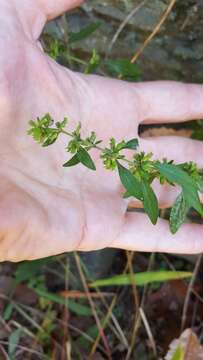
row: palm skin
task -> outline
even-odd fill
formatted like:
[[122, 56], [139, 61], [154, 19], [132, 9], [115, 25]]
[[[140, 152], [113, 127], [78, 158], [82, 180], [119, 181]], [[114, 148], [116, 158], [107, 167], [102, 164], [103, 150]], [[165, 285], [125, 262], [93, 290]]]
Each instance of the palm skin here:
[[[74, 73], [60, 66], [44, 54], [37, 40], [47, 17], [51, 18], [76, 5], [80, 1], [62, 0], [58, 6], [52, 1], [37, 0], [34, 6], [31, 0], [22, 0], [19, 12], [19, 1], [12, 0], [9, 4], [3, 0], [0, 3], [1, 30], [5, 37], [0, 38], [0, 106], [1, 110], [0, 153], [1, 158], [0, 183], [0, 260], [20, 261], [26, 259], [30, 260], [73, 250], [93, 250], [111, 246], [134, 250], [178, 252], [188, 253], [201, 252], [203, 248], [202, 227], [198, 225], [184, 225], [177, 235], [170, 235], [166, 221], [160, 220], [157, 226], [153, 227], [144, 214], [126, 213], [128, 201], [121, 198], [122, 188], [117, 174], [104, 169], [98, 154], [95, 150], [91, 152], [98, 170], [94, 173], [80, 165], [70, 169], [63, 169], [62, 164], [70, 158], [64, 150], [67, 140], [64, 136], [49, 148], [42, 148], [26, 135], [28, 121], [49, 112], [56, 120], [62, 120], [66, 115], [70, 120], [67, 130], [74, 129], [79, 120], [82, 124], [82, 133], [85, 137], [92, 131], [107, 144], [112, 135], [118, 140], [137, 137], [139, 124], [143, 122], [180, 121], [203, 117], [203, 86], [163, 82], [134, 84], [95, 76], [86, 76]], [[203, 168], [201, 152], [203, 147], [202, 143], [184, 139], [165, 138], [147, 139], [140, 139], [141, 149], [153, 151], [156, 157], [166, 157], [179, 161], [194, 160]], [[169, 205], [177, 193], [166, 188], [162, 189], [155, 184], [161, 206]]]

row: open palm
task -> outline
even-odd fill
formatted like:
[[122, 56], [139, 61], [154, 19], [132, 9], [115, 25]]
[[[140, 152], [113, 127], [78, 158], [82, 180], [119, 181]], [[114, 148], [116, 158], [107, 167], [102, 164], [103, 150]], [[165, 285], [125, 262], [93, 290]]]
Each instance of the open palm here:
[[[160, 82], [135, 84], [94, 76], [87, 76], [71, 72], [57, 64], [43, 53], [38, 38], [47, 19], [56, 16], [80, 2], [71, 0], [51, 1], [39, 0], [34, 3], [30, 0], [12, 1], [0, 0], [1, 35], [0, 42], [0, 122], [1, 126], [0, 137], [0, 156], [1, 160], [0, 179], [0, 260], [20, 261], [26, 259], [33, 259], [73, 250], [93, 250], [111, 246], [134, 250], [180, 252], [186, 253], [201, 252], [203, 248], [203, 231], [200, 225], [184, 225], [176, 235], [171, 235], [164, 220], [160, 220], [155, 228], [143, 214], [126, 213], [128, 202], [120, 197], [123, 190], [117, 175], [104, 170], [96, 150], [91, 152], [97, 166], [97, 172], [92, 172], [80, 165], [70, 169], [62, 169], [62, 164], [69, 159], [65, 152], [66, 138], [61, 137], [59, 141], [47, 149], [41, 148], [27, 135], [28, 121], [49, 112], [55, 119], [62, 120], [66, 115], [71, 120], [68, 129], [74, 128], [79, 120], [82, 124], [82, 133], [87, 136], [93, 130], [106, 144], [112, 135], [118, 140], [127, 139], [138, 136], [138, 127], [140, 123], [151, 123], [189, 120], [203, 117], [203, 87], [172, 82]], [[166, 157], [179, 161], [194, 160], [203, 168], [202, 143], [186, 139], [163, 137], [165, 138], [139, 139], [142, 150], [154, 152], [156, 157]], [[171, 192], [168, 188], [161, 189], [155, 184], [161, 206], [169, 205], [174, 198], [175, 191]]]

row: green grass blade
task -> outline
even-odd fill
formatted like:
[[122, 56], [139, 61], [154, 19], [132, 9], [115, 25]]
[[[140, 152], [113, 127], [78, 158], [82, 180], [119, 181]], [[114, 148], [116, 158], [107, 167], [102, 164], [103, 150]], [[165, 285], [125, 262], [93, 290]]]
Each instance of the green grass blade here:
[[190, 278], [192, 274], [191, 272], [177, 271], [166, 271], [162, 270], [160, 271], [142, 272], [131, 275], [129, 274], [124, 274], [115, 276], [110, 278], [98, 280], [97, 280], [89, 285], [92, 287], [103, 286], [114, 286], [131, 285], [133, 280], [137, 286], [141, 286], [152, 283], [157, 282], [164, 282], [166, 281], [179, 279]]
[[91, 35], [94, 32], [101, 26], [101, 23], [99, 22], [94, 22], [90, 24], [83, 28], [78, 32], [71, 32], [69, 35], [69, 42], [70, 44], [74, 43], [78, 41], [81, 41], [85, 39]]
[[184, 360], [184, 351], [182, 347], [180, 346], [178, 346], [171, 360]]
[[42, 297], [51, 301], [68, 307], [69, 309], [69, 310], [78, 315], [85, 316], [90, 316], [92, 315], [92, 311], [88, 306], [82, 305], [78, 303], [71, 299], [66, 299], [61, 296], [46, 291], [38, 288], [33, 288], [33, 289], [37, 294], [38, 296]]

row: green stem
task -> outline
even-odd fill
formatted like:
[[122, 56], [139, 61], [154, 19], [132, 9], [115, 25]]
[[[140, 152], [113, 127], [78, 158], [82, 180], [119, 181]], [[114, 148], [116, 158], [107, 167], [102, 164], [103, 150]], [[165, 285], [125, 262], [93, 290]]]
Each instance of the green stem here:
[[60, 132], [68, 136], [72, 137], [74, 136], [70, 133], [64, 130], [61, 130]]

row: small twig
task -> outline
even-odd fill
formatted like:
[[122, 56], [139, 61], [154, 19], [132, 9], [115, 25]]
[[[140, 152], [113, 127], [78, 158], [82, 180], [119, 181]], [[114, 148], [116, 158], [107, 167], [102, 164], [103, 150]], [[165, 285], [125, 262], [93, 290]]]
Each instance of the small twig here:
[[[135, 322], [134, 325], [132, 333], [132, 338], [135, 345], [136, 336], [141, 324], [141, 318], [140, 311], [139, 311]], [[145, 301], [147, 292], [148, 285], [146, 285], [144, 286], [143, 295], [141, 301], [141, 303], [140, 308], [144, 308]], [[152, 267], [154, 260], [154, 253], [152, 253], [150, 257], [150, 258], [147, 271], [150, 271]], [[130, 360], [133, 348], [131, 347], [129, 347], [127, 355], [125, 359], [126, 360]], [[131, 253], [131, 258], [132, 256], [135, 253]]]
[[[0, 344], [0, 349], [2, 353], [5, 357], [6, 360], [10, 360], [10, 359], [3, 346], [1, 345]], [[3, 359], [2, 358], [2, 360], [3, 360]]]
[[[75, 290], [71, 290], [69, 291], [61, 291], [60, 290], [59, 295], [67, 299], [83, 299], [87, 298], [87, 296], [86, 292], [83, 292]], [[103, 297], [111, 297], [115, 295], [115, 294], [110, 292], [106, 293], [105, 292], [101, 293], [95, 292], [91, 292], [91, 297], [95, 299], [101, 299]]]
[[[20, 345], [15, 343], [12, 343], [12, 345], [15, 345], [17, 349], [20, 349], [28, 353], [34, 354], [37, 355], [42, 358], [44, 357], [44, 354], [41, 353], [35, 350], [33, 350], [25, 346]], [[0, 345], [8, 345], [11, 344], [7, 341], [0, 340]]]
[[185, 326], [187, 315], [188, 308], [190, 300], [190, 298], [193, 288], [199, 269], [202, 259], [202, 254], [200, 254], [197, 259], [193, 273], [193, 274], [189, 283], [185, 300], [183, 308], [182, 318], [181, 325], [181, 332], [183, 331]]
[[[106, 316], [102, 325], [102, 326], [103, 332], [111, 316], [112, 312], [113, 309], [116, 303], [116, 295], [113, 299], [109, 308]], [[91, 350], [89, 357], [91, 359], [93, 355], [94, 355], [100, 340], [101, 336], [101, 332], [99, 332], [94, 344]]]
[[[71, 347], [69, 329], [67, 325], [66, 327], [64, 323], [63, 345], [62, 355], [64, 358], [64, 360], [71, 360]], [[65, 291], [68, 291], [69, 285], [69, 275], [68, 277], [69, 271], [68, 263], [68, 259], [67, 256], [65, 260], [66, 264], [64, 264], [65, 270]], [[65, 322], [68, 326], [69, 319], [68, 300], [68, 298], [65, 298], [64, 315]], [[69, 347], [68, 345], [69, 343]]]
[[74, 255], [76, 263], [80, 276], [85, 292], [86, 290], [88, 300], [90, 304], [98, 329], [101, 335], [102, 341], [103, 339], [104, 346], [106, 350], [108, 355], [108, 359], [111, 360], [111, 354], [110, 349], [101, 324], [99, 317], [98, 317], [94, 302], [93, 301], [91, 297], [85, 277], [83, 273], [80, 261], [80, 259], [77, 253], [74, 253]]
[[[112, 329], [110, 323], [109, 326], [117, 337], [121, 343], [125, 346], [126, 350], [129, 346], [128, 341], [118, 321], [116, 317], [112, 312], [110, 315], [113, 323], [115, 326], [115, 330], [113, 326], [112, 325]], [[109, 308], [108, 304], [104, 296], [103, 297], [103, 293], [100, 292], [99, 287], [96, 287], [96, 290], [101, 297], [102, 302], [106, 309], [108, 310]]]
[[11, 332], [11, 328], [10, 327], [3, 318], [4, 317], [0, 316], [0, 322], [7, 332]]
[[174, 6], [176, 2], [176, 0], [171, 0], [169, 5], [165, 12], [158, 23], [155, 27], [151, 34], [149, 36], [145, 41], [142, 46], [138, 49], [133, 57], [132, 56], [131, 63], [135, 63], [147, 46], [156, 35], [159, 31], [161, 27], [168, 17]]
[[[134, 326], [132, 332], [132, 336], [131, 345], [133, 344], [135, 344], [136, 336], [141, 324], [141, 316], [139, 311], [138, 314], [135, 320]], [[147, 292], [148, 285], [145, 285], [144, 288], [141, 303], [140, 307], [143, 308], [144, 308], [145, 300]], [[154, 259], [154, 253], [152, 253], [150, 257], [149, 263], [147, 271], [149, 271], [151, 270]], [[133, 350], [133, 347], [131, 346], [128, 349], [128, 351], [125, 360], [129, 360], [131, 359], [131, 355]], [[131, 256], [132, 258], [132, 255], [135, 253], [132, 253]]]
[[132, 10], [126, 17], [122, 22], [118, 28], [111, 41], [108, 48], [107, 54], [109, 54], [111, 51], [113, 47], [119, 36], [125, 27], [134, 15], [144, 6], [147, 1], [148, 0], [145, 0], [143, 1], [133, 9]]
[[128, 267], [130, 275], [133, 292], [135, 305], [135, 309], [136, 311], [139, 307], [139, 296], [138, 291], [136, 285], [136, 281], [134, 279], [134, 274], [135, 276], [133, 269], [132, 263], [133, 257], [132, 257], [130, 252], [128, 251], [126, 251], [126, 252]]
[[34, 334], [28, 329], [24, 326], [21, 325], [21, 324], [14, 320], [11, 320], [10, 323], [10, 325], [12, 325], [16, 327], [17, 329], [21, 329], [21, 333], [22, 331], [27, 337], [28, 335], [31, 339], [35, 339], [36, 335]]
[[[75, 332], [80, 335], [85, 339], [91, 343], [94, 344], [94, 339], [86, 333], [81, 330], [78, 328], [70, 324], [68, 324], [69, 329]], [[106, 353], [106, 352], [104, 348], [103, 346], [102, 348], [102, 346], [98, 344], [98, 346], [97, 346], [99, 350], [103, 352], [105, 355]], [[63, 324], [65, 323], [61, 320], [59, 320], [57, 321], [61, 324]]]
[[151, 345], [154, 355], [154, 356], [157, 360], [157, 353], [155, 341], [153, 335], [148, 321], [144, 312], [142, 308], [140, 306], [139, 312], [140, 310], [140, 315], [146, 330], [148, 337], [150, 341]]
[[133, 258], [132, 253], [131, 253], [128, 251], [126, 251], [127, 261], [127, 265], [129, 270], [131, 281], [134, 298], [135, 308], [134, 323], [133, 330], [131, 338], [131, 342], [130, 347], [128, 351], [128, 354], [131, 353], [131, 352], [134, 347], [136, 339], [136, 335], [137, 331], [136, 332], [137, 326], [137, 320], [139, 312], [138, 311], [140, 305], [139, 296], [137, 288], [136, 283], [133, 278], [134, 277], [134, 273], [132, 263]]

